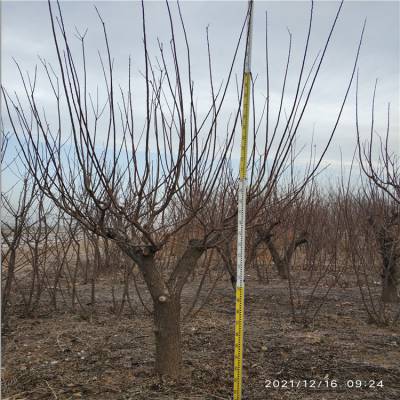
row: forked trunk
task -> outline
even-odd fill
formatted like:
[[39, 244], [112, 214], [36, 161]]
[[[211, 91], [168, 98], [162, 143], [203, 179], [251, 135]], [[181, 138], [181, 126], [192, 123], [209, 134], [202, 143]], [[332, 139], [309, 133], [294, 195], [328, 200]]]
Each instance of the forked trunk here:
[[286, 262], [286, 257], [281, 257], [276, 248], [271, 236], [267, 237], [266, 242], [272, 258], [277, 269], [278, 274], [281, 279], [283, 279], [287, 280], [288, 278], [289, 266], [288, 262]]
[[307, 243], [306, 232], [302, 232], [300, 236], [296, 239], [291, 242], [284, 250], [283, 256], [280, 255], [274, 243], [271, 234], [264, 237], [273, 260], [277, 268], [278, 274], [281, 279], [289, 280], [289, 271], [291, 266], [292, 260], [294, 254], [296, 249], [303, 244]]
[[[154, 311], [153, 310], [155, 341], [155, 370], [161, 376], [168, 376], [174, 379], [180, 378], [182, 371], [182, 361], [180, 308], [181, 292], [184, 285], [197, 264], [198, 260], [205, 251], [205, 246], [200, 246], [196, 240], [189, 241], [188, 247], [177, 263], [167, 283], [155, 262], [155, 251], [149, 247], [144, 249], [138, 249], [125, 240], [118, 240], [117, 245], [129, 256], [136, 262], [142, 274], [152, 298]], [[109, 238], [113, 238], [113, 231]]]
[[154, 302], [154, 317], [156, 353], [156, 358], [155, 367], [158, 374], [163, 376], [165, 375], [175, 379], [180, 377], [182, 370], [181, 330], [180, 329], [180, 307], [179, 300], [168, 298], [163, 302], [158, 300]]

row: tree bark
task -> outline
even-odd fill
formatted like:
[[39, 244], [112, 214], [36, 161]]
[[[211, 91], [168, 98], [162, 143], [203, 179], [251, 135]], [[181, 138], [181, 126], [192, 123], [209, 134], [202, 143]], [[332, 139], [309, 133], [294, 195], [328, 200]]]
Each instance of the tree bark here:
[[276, 266], [279, 277], [286, 280], [288, 279], [288, 271], [289, 267], [287, 263], [285, 261], [285, 257], [281, 257], [278, 252], [272, 240], [272, 239], [271, 235], [265, 240], [275, 265]]
[[373, 228], [378, 242], [380, 255], [381, 255], [383, 267], [382, 276], [382, 291], [381, 300], [386, 303], [395, 303], [400, 301], [399, 291], [400, 287], [400, 242], [398, 228], [398, 217], [397, 215], [391, 218], [393, 219], [386, 218], [380, 225], [370, 217], [369, 221]]
[[272, 234], [265, 235], [264, 240], [267, 245], [273, 260], [277, 268], [278, 274], [281, 279], [287, 280], [289, 277], [289, 271], [292, 260], [293, 255], [296, 249], [303, 244], [307, 243], [306, 232], [302, 232], [299, 238], [292, 240], [288, 247], [285, 248], [283, 256], [280, 255], [274, 243], [272, 238]]
[[166, 376], [176, 379], [180, 377], [182, 370], [182, 353], [181, 340], [180, 317], [180, 299], [168, 298], [164, 301], [158, 300], [154, 302], [154, 316], [156, 355], [155, 367], [156, 371], [159, 375]]
[[386, 243], [381, 243], [381, 253], [383, 260], [383, 267], [382, 301], [387, 303], [394, 302], [399, 302], [400, 298], [399, 296], [400, 276], [400, 259], [399, 254], [396, 254], [395, 241], [391, 238], [391, 240], [387, 240]]
[[6, 327], [8, 320], [7, 309], [8, 311], [8, 303], [10, 299], [11, 290], [12, 282], [14, 278], [14, 274], [16, 259], [16, 246], [12, 245], [14, 246], [11, 251], [8, 263], [8, 268], [6, 280], [2, 294], [2, 305], [1, 309], [2, 315], [2, 322]]
[[395, 303], [399, 302], [399, 295], [397, 285], [397, 283], [393, 278], [389, 277], [384, 283], [382, 290], [382, 301], [386, 303]]

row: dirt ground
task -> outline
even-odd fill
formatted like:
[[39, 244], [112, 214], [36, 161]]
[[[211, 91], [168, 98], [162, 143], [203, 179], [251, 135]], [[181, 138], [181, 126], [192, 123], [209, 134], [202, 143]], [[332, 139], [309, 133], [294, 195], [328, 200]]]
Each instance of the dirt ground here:
[[[104, 278], [99, 288], [97, 314], [89, 318], [66, 310], [44, 312], [34, 318], [21, 318], [16, 310], [10, 321], [10, 328], [3, 336], [2, 398], [10, 400], [34, 399], [97, 399], [101, 400], [168, 399], [232, 399], [233, 377], [234, 297], [232, 288], [227, 281], [220, 282], [211, 300], [196, 317], [183, 325], [184, 378], [179, 382], [160, 381], [153, 373], [153, 337], [151, 317], [139, 306], [134, 314], [126, 312], [119, 319], [109, 311], [111, 300], [101, 292], [109, 293], [109, 283]], [[400, 400], [400, 327], [381, 327], [368, 323], [357, 287], [332, 288], [315, 322], [308, 326], [292, 322], [287, 284], [274, 277], [266, 284], [249, 279], [246, 283], [245, 340], [243, 387], [243, 399], [309, 399], [313, 400], [350, 399], [375, 399]], [[356, 380], [362, 381], [362, 388], [348, 388], [359, 384]]]

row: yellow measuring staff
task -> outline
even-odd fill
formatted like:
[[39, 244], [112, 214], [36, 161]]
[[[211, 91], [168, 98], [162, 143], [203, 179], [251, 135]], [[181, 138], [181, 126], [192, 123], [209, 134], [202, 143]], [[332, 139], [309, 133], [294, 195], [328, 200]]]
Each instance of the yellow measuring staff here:
[[252, 26], [253, 0], [250, 0], [248, 6], [248, 26], [246, 46], [244, 76], [243, 76], [242, 131], [241, 142], [240, 173], [238, 199], [238, 227], [237, 250], [237, 269], [236, 292], [235, 332], [234, 371], [234, 400], [241, 400], [242, 394], [242, 372], [243, 350], [244, 309], [244, 279], [245, 257], [245, 237], [246, 215], [246, 186], [247, 164], [247, 144], [248, 140], [250, 93], [251, 87], [251, 60]]

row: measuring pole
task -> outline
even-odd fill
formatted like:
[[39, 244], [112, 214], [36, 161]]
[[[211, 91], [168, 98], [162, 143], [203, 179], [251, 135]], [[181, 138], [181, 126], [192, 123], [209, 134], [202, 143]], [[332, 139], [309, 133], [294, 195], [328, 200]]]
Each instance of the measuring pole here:
[[238, 198], [238, 222], [237, 257], [236, 305], [235, 322], [235, 340], [234, 363], [234, 400], [241, 400], [242, 394], [242, 372], [243, 350], [244, 309], [244, 280], [245, 258], [245, 236], [246, 214], [246, 191], [247, 159], [247, 148], [248, 136], [249, 116], [251, 73], [251, 60], [252, 28], [253, 0], [249, 0], [248, 5], [247, 37], [246, 44], [243, 83], [242, 112], [242, 126], [239, 187]]

